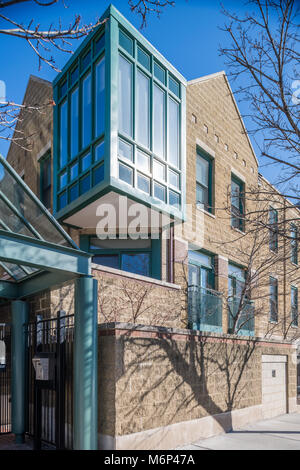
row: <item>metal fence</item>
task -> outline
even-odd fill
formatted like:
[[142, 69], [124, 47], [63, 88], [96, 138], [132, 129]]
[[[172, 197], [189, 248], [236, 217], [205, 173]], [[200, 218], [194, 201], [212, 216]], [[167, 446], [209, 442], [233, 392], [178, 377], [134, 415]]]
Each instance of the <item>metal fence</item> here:
[[9, 324], [0, 324], [0, 434], [9, 433], [11, 432], [11, 328]]
[[216, 291], [195, 286], [189, 286], [188, 293], [189, 324], [191, 328], [204, 331], [222, 331], [222, 297], [220, 293]]

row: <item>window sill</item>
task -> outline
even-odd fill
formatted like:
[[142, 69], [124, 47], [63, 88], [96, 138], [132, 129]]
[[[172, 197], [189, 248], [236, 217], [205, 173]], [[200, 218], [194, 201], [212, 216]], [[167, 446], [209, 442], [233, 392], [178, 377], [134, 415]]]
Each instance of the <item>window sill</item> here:
[[296, 329], [300, 328], [299, 327], [297, 324], [297, 326], [295, 325], [291, 325], [291, 328]]
[[239, 229], [235, 227], [231, 226], [231, 229], [243, 235], [247, 234], [246, 233], [246, 232]]
[[271, 320], [269, 320], [269, 323], [276, 325], [280, 324], [279, 323], [277, 319], [277, 321]]
[[118, 269], [112, 268], [105, 266], [99, 265], [95, 263], [92, 263], [91, 266], [92, 270], [100, 271], [116, 275], [133, 279], [151, 283], [151, 284], [155, 284], [162, 287], [172, 288], [173, 289], [180, 290], [181, 286], [164, 281], [158, 280], [157, 279], [146, 276], [136, 274], [125, 271]]
[[196, 203], [196, 206], [197, 210], [198, 210], [205, 214], [214, 219], [216, 219], [216, 216], [212, 213], [211, 213], [208, 211], [204, 209], [198, 205]]
[[298, 263], [294, 263], [292, 260], [291, 263], [293, 266], [298, 268], [299, 266], [299, 264]]

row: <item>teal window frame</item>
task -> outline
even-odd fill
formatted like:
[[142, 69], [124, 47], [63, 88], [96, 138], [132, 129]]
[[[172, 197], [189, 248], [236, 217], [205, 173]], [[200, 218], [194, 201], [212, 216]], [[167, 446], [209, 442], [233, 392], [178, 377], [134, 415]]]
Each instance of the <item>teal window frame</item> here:
[[[207, 162], [208, 162], [209, 167], [208, 168], [208, 185], [206, 188], [197, 178], [197, 169], [196, 172], [196, 204], [198, 205], [199, 204], [203, 205], [205, 210], [210, 213], [213, 213], [213, 174], [214, 160], [205, 152], [201, 149], [197, 147], [196, 155], [196, 159], [201, 158]], [[204, 190], [207, 191], [207, 204], [197, 200], [197, 189], [199, 185], [203, 191]], [[197, 161], [196, 163], [196, 169], [197, 167]]]
[[[270, 306], [269, 321], [272, 323], [278, 323], [278, 280], [270, 275], [269, 279], [270, 289]], [[272, 287], [274, 287], [274, 292], [272, 291]]]
[[278, 252], [278, 212], [275, 208], [271, 207], [269, 209], [269, 247], [270, 251], [277, 252]]
[[[41, 158], [39, 162], [40, 166], [40, 199], [41, 201], [47, 209], [51, 209], [52, 207], [52, 171], [51, 156], [51, 152], [52, 151], [48, 150], [45, 155]], [[50, 182], [51, 183], [46, 186], [44, 186], [44, 169], [46, 164], [49, 165], [50, 169]], [[49, 204], [47, 204], [48, 200], [47, 202], [45, 194], [46, 191], [50, 191], [49, 202]]]
[[[208, 289], [215, 289], [216, 282], [215, 277], [215, 255], [211, 253], [204, 250], [189, 250], [189, 261], [188, 265], [196, 266], [199, 270], [199, 280], [198, 287], [202, 287]], [[203, 287], [202, 282], [202, 274], [204, 270], [208, 275], [208, 285]], [[205, 263], [205, 257], [210, 258], [211, 264], [210, 266]], [[201, 257], [202, 253], [204, 256], [201, 262]], [[197, 260], [197, 254], [200, 255]], [[195, 255], [193, 258], [193, 253]]]
[[[133, 69], [133, 76], [131, 88], [132, 94], [132, 135], [125, 134], [118, 128], [118, 138], [132, 145], [133, 153], [133, 160], [125, 162], [131, 166], [134, 174], [132, 187], [141, 191], [138, 187], [137, 183], [138, 173], [143, 173], [137, 164], [137, 153], [140, 151], [148, 155], [151, 161], [150, 168], [150, 172], [144, 172], [143, 176], [150, 178], [150, 194], [159, 204], [161, 199], [155, 197], [155, 183], [163, 185], [165, 192], [165, 198], [163, 202], [168, 205], [172, 206], [171, 202], [174, 198], [172, 192], [178, 196], [179, 204], [173, 206], [179, 210], [182, 208], [183, 199], [182, 194], [182, 170], [183, 172], [181, 145], [182, 107], [181, 84], [168, 69], [163, 65], [150, 53], [143, 46], [136, 38], [119, 26], [119, 30], [133, 42], [133, 51], [131, 53], [118, 42], [118, 55], [121, 56], [131, 64]], [[137, 117], [137, 93], [136, 84], [138, 71], [143, 74], [149, 79], [149, 115], [148, 119], [150, 127], [149, 132], [149, 147], [137, 141], [137, 129], [136, 125]], [[154, 143], [153, 139], [154, 129], [154, 123], [153, 119], [154, 109], [154, 85], [164, 92], [164, 148], [163, 155], [154, 152]], [[174, 100], [179, 107], [178, 140], [178, 166], [172, 164], [168, 155], [168, 127], [169, 99]], [[163, 182], [155, 180], [153, 173], [153, 163], [155, 159], [166, 166], [166, 175], [168, 175], [170, 169], [176, 172], [179, 176], [179, 184], [176, 188], [170, 183], [168, 178]], [[150, 56], [150, 68], [145, 67], [139, 60], [138, 54], [139, 49]], [[155, 69], [158, 65], [165, 73], [165, 79], [164, 83], [155, 75]], [[178, 84], [178, 94], [173, 93], [169, 84], [169, 77]], [[118, 159], [120, 162], [123, 158], [118, 155]]]
[[[298, 317], [299, 313], [298, 300], [298, 288], [295, 286], [291, 286], [291, 326], [298, 327]], [[294, 293], [294, 295], [292, 295], [293, 291]], [[294, 298], [294, 302], [293, 304], [293, 300]]]
[[[244, 219], [245, 213], [245, 183], [232, 173], [231, 176], [231, 227], [238, 229], [244, 233], [245, 227], [245, 223]], [[235, 183], [239, 188], [239, 196], [238, 194], [239, 202], [239, 207], [236, 207], [233, 203], [233, 197], [237, 197], [233, 195], [232, 183]]]
[[297, 227], [293, 224], [290, 225], [291, 246], [291, 262], [296, 265], [298, 265], [298, 231]]
[[[96, 70], [98, 65], [101, 60], [106, 58], [105, 49], [105, 41], [102, 41], [102, 47], [96, 53], [96, 44], [105, 34], [103, 26], [97, 33], [89, 43], [81, 52], [68, 70], [63, 75], [56, 86], [61, 90], [61, 82], [63, 85], [63, 93], [59, 92], [59, 97], [57, 105], [58, 111], [58, 116], [60, 116], [60, 107], [67, 99], [67, 126], [68, 130], [66, 146], [67, 146], [67, 159], [64, 165], [60, 165], [60, 146], [58, 146], [58, 154], [55, 167], [56, 171], [54, 175], [56, 192], [55, 197], [55, 206], [58, 211], [72, 203], [87, 191], [82, 192], [80, 182], [89, 172], [90, 184], [90, 189], [102, 183], [100, 181], [94, 184], [95, 179], [94, 175], [100, 165], [104, 165], [104, 158], [100, 160], [96, 160], [95, 153], [95, 149], [100, 143], [105, 142], [105, 130], [97, 136], [96, 127]], [[91, 77], [91, 92], [92, 96], [91, 101], [91, 138], [83, 148], [83, 107], [82, 103], [83, 91], [82, 89], [84, 80], [89, 73]], [[71, 109], [72, 93], [77, 89], [78, 91], [78, 128], [76, 148], [78, 149], [76, 154], [71, 154], [72, 146], [71, 141], [72, 137], [71, 132]], [[80, 169], [81, 157], [90, 152], [91, 154], [91, 164], [89, 168], [82, 173]], [[79, 169], [77, 177], [71, 180], [70, 170], [76, 162], [78, 163]], [[60, 182], [61, 175], [67, 172], [67, 184], [61, 189]], [[90, 53], [90, 63], [83, 68], [82, 65], [82, 60]], [[71, 193], [76, 185], [78, 185], [77, 197], [71, 200]], [[57, 130], [58, 133], [57, 139], [60, 143], [60, 125]], [[64, 201], [63, 206], [60, 206], [60, 199]], [[77, 70], [75, 77], [72, 73]]]

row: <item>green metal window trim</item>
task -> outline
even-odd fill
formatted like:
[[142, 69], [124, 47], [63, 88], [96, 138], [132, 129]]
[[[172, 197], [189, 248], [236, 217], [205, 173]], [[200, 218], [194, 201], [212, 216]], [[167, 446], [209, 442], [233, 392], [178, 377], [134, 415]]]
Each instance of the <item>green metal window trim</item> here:
[[[233, 182], [237, 185], [239, 186], [239, 211], [240, 212], [236, 213], [236, 208], [233, 206], [232, 201], [232, 188], [231, 191], [231, 226], [234, 228], [238, 228], [240, 231], [244, 232], [245, 228], [245, 223], [244, 219], [245, 213], [245, 183], [241, 180], [234, 174], [232, 172], [231, 177], [231, 182]], [[238, 227], [235, 226], [235, 223], [237, 223]]]
[[[205, 210], [213, 214], [214, 213], [213, 208], [213, 177], [214, 159], [202, 149], [198, 146], [197, 145], [196, 154], [196, 158], [200, 157], [201, 158], [205, 160], [209, 163], [208, 187], [207, 189], [208, 191], [208, 207], [204, 207]], [[196, 186], [199, 185], [203, 188], [203, 185], [197, 179], [197, 171], [196, 174]], [[198, 201], [196, 201], [196, 204], [198, 204]]]
[[[298, 288], [295, 286], [291, 286], [291, 325], [295, 327], [298, 327], [298, 317], [299, 313], [298, 300]], [[292, 294], [292, 292], [294, 292], [294, 296]], [[293, 303], [293, 299], [294, 298], [294, 305]]]
[[103, 249], [95, 250], [90, 249], [90, 242], [92, 238], [97, 238], [97, 235], [80, 235], [80, 249], [90, 254], [91, 256], [96, 255], [119, 255], [119, 268], [121, 271], [121, 254], [150, 253], [150, 272], [149, 277], [153, 277], [154, 279], [161, 280], [161, 238], [157, 239], [151, 239], [151, 247], [148, 249], [131, 249], [133, 248], [125, 249]]
[[291, 247], [291, 261], [296, 265], [298, 265], [298, 231], [297, 227], [293, 224], [290, 225]]
[[[275, 208], [271, 207], [269, 209], [269, 226], [270, 224], [269, 233], [269, 249], [274, 252], [278, 252], [278, 212]], [[273, 221], [273, 217], [274, 215], [274, 219]]]
[[[40, 189], [39, 194], [40, 192], [40, 198], [41, 202], [45, 205], [44, 195], [44, 191], [50, 189], [50, 193], [51, 192], [52, 182], [52, 175], [51, 173], [50, 179], [50, 183], [51, 184], [46, 187], [43, 186], [43, 177], [44, 167], [46, 163], [50, 160], [50, 167], [51, 165], [51, 150], [48, 150], [43, 157], [39, 160], [40, 168], [40, 178], [39, 185]], [[52, 207], [47, 207], [48, 210]]]
[[[271, 276], [269, 277], [270, 291], [270, 307], [269, 322], [272, 323], [278, 323], [278, 279], [275, 278]], [[272, 298], [272, 288], [273, 286], [275, 290], [274, 294], [274, 298]], [[273, 307], [275, 307], [275, 313], [276, 317], [272, 317], [273, 311]]]
[[[104, 166], [104, 180], [74, 201], [59, 211], [57, 205], [58, 181], [54, 177], [53, 186], [54, 197], [53, 208], [54, 213], [59, 220], [63, 220], [66, 216], [70, 216], [101, 195], [113, 191], [128, 196], [137, 202], [141, 202], [150, 207], [151, 205], [163, 212], [184, 221], [186, 216], [185, 210], [186, 154], [185, 144], [186, 132], [185, 126], [186, 120], [185, 112], [186, 108], [186, 89], [187, 81], [113, 6], [110, 6], [100, 19], [108, 19], [101, 28], [105, 28], [105, 96], [106, 108], [104, 141], [105, 145]], [[153, 61], [168, 69], [172, 75], [179, 81], [181, 92], [180, 134], [181, 171], [180, 186], [182, 191], [181, 198], [181, 206], [180, 210], [142, 192], [137, 192], [134, 188], [129, 186], [118, 179], [116, 162], [110, 156], [117, 156], [118, 144], [116, 137], [118, 133], [118, 109], [116, 95], [118, 88], [118, 60], [119, 46], [118, 41], [119, 27], [125, 28], [127, 34], [134, 36], [140, 45], [147, 53], [155, 56]], [[54, 90], [54, 99], [57, 104], [59, 100], [58, 86], [69, 71], [74, 69], [73, 63], [88, 47], [90, 42], [94, 40], [99, 32], [96, 28], [83, 42], [53, 82]], [[54, 175], [58, 174], [58, 160], [59, 150], [58, 127], [59, 123], [58, 106], [54, 110], [54, 156], [53, 163]], [[157, 79], [157, 84], [162, 88], [163, 84]], [[147, 71], [140, 63], [139, 68]], [[170, 92], [175, 100], [179, 98]], [[171, 190], [176, 192], [176, 188], [170, 186]]]

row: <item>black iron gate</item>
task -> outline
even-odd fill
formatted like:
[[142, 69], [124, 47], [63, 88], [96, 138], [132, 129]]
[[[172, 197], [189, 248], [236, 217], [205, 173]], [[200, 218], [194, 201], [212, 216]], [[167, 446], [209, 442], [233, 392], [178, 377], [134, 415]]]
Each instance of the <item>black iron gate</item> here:
[[[52, 445], [59, 449], [73, 449], [73, 351], [74, 329], [74, 315], [63, 316], [61, 315], [56, 318], [44, 320], [39, 320], [28, 325], [28, 404], [27, 431], [34, 439], [36, 449], [41, 448], [42, 444]], [[36, 380], [36, 372], [33, 366], [33, 358], [38, 356], [43, 357], [50, 357], [54, 364], [53, 380], [42, 381]]]
[[9, 324], [0, 324], [0, 434], [9, 433], [11, 432], [11, 328]]

